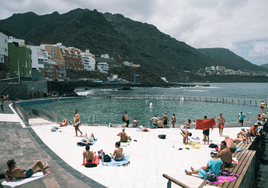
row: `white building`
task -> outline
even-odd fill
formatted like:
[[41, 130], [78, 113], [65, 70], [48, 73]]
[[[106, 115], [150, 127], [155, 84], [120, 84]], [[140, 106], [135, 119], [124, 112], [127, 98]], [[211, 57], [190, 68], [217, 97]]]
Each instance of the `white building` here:
[[81, 54], [81, 56], [84, 66], [84, 70], [91, 71], [95, 71], [95, 67], [96, 63], [94, 56], [94, 55], [89, 52], [89, 49], [85, 49], [87, 50], [84, 52], [79, 53]]
[[25, 46], [25, 40], [21, 39], [18, 39], [12, 36], [9, 36], [8, 41], [8, 43], [14, 43], [12, 42], [18, 43], [19, 46]]
[[8, 37], [4, 34], [1, 32], [0, 33], [0, 63], [4, 63], [5, 61], [5, 55], [7, 58], [8, 54]]
[[48, 52], [45, 51], [42, 47], [38, 46], [26, 46], [31, 49], [32, 53], [32, 68], [34, 68], [40, 71], [44, 68], [44, 63], [48, 63]]
[[109, 59], [109, 55], [107, 54], [101, 54], [101, 58], [104, 58]]
[[99, 65], [97, 66], [99, 71], [102, 73], [108, 73], [109, 68], [109, 64], [105, 62], [101, 62], [97, 64]]

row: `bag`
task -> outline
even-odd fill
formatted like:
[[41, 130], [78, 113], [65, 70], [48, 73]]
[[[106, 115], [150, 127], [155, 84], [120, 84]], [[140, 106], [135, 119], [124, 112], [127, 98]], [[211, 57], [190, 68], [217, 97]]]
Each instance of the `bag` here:
[[161, 139], [165, 139], [166, 137], [166, 135], [162, 134], [157, 136]]
[[216, 148], [218, 146], [216, 144], [212, 143], [208, 146], [211, 148]]
[[125, 122], [126, 121], [124, 116], [122, 116], [122, 121]]
[[93, 163], [91, 164], [87, 164], [84, 166], [88, 168], [97, 167], [97, 164]]
[[217, 176], [216, 173], [212, 172], [207, 172], [205, 177], [204, 180], [207, 180], [211, 182], [218, 182]]
[[104, 162], [111, 162], [111, 157], [108, 155], [104, 155]]

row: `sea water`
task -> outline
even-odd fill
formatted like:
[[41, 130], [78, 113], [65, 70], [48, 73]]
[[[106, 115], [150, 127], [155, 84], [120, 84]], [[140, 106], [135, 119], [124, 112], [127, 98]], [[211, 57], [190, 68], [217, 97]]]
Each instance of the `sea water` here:
[[[61, 121], [66, 118], [71, 121], [76, 108], [82, 119], [82, 124], [90, 123], [105, 124], [123, 124], [122, 117], [125, 111], [127, 111], [131, 123], [136, 116], [139, 125], [145, 125], [147, 128], [150, 124], [150, 119], [155, 116], [162, 117], [166, 111], [170, 120], [173, 113], [176, 115], [177, 120], [176, 124], [182, 124], [188, 119], [202, 119], [205, 115], [209, 118], [214, 117], [218, 117], [221, 112], [227, 121], [225, 122], [237, 122], [238, 113], [242, 110], [246, 116], [246, 120], [252, 119], [259, 111], [259, 106], [256, 107], [247, 105], [243, 105], [219, 103], [212, 103], [196, 101], [172, 100], [167, 100], [123, 99], [96, 99], [91, 96], [109, 96], [113, 95], [122, 96], [178, 96], [185, 97], [189, 96], [200, 97], [209, 97], [225, 98], [237, 100], [246, 100], [250, 99], [259, 103], [262, 101], [268, 101], [267, 95], [268, 89], [268, 84], [264, 83], [210, 83], [210, 87], [204, 87], [200, 86], [194, 87], [182, 87], [160, 88], [155, 87], [147, 88], [133, 88], [133, 90], [102, 89], [96, 88], [90, 88], [88, 91], [83, 88], [77, 88], [75, 91], [80, 95], [86, 95], [87, 99], [74, 100], [34, 105], [24, 106], [23, 107], [27, 112], [31, 113], [31, 109], [35, 109], [48, 111], [52, 111], [58, 115], [58, 121]], [[149, 108], [151, 102], [154, 108]]]

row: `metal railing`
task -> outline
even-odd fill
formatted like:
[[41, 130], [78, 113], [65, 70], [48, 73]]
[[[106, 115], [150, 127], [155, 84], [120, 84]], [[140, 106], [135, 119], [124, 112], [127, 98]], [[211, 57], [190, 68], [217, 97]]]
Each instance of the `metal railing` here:
[[47, 120], [54, 122], [58, 123], [57, 122], [57, 113], [48, 112], [46, 111], [42, 111], [34, 109], [32, 109], [32, 113], [35, 115]]
[[[241, 105], [258, 106], [260, 105], [260, 101], [259, 100], [245, 99], [225, 98], [207, 97], [186, 96], [178, 96], [158, 95], [148, 95], [132, 96], [112, 95], [89, 95], [88, 97], [92, 98], [101, 99], [134, 99], [153, 100], [168, 100], [187, 101], [195, 101], [208, 102], [217, 103], [236, 104]], [[266, 107], [267, 109], [267, 105], [266, 103]]]
[[18, 113], [22, 119], [22, 120], [28, 124], [29, 122], [29, 115], [24, 109], [14, 102], [12, 103], [14, 108]]
[[173, 178], [165, 174], [163, 174], [163, 178], [164, 176], [167, 180], [168, 178], [167, 188], [171, 188], [171, 182], [172, 182], [183, 188], [190, 188], [190, 187]]

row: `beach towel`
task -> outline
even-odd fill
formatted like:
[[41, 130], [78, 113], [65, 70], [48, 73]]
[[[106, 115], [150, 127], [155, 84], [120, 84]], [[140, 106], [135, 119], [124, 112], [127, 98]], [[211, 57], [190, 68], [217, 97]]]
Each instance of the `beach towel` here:
[[214, 118], [209, 118], [211, 119], [196, 119], [196, 129], [205, 130], [212, 128], [214, 128], [212, 127], [216, 124]]
[[225, 182], [231, 182], [237, 179], [236, 175], [233, 173], [232, 173], [228, 176], [220, 176], [222, 175], [218, 176], [217, 175], [218, 182], [212, 182], [210, 183], [223, 184]]
[[130, 145], [131, 141], [130, 140], [126, 142], [121, 142], [120, 145], [122, 147], [128, 147], [126, 146]]
[[184, 146], [186, 147], [184, 148], [195, 149], [200, 149], [201, 147], [201, 143], [198, 143], [190, 142]]
[[88, 142], [83, 142], [84, 139], [83, 139], [78, 143], [77, 144], [77, 145], [82, 146], [90, 145], [91, 146], [98, 140], [96, 139], [91, 142], [91, 144], [86, 143]]
[[142, 132], [143, 131], [139, 128], [136, 128], [137, 133], [138, 132]]
[[131, 156], [128, 155], [123, 157], [125, 158], [124, 159], [120, 161], [116, 161], [112, 158], [111, 157], [111, 162], [102, 162], [102, 165], [105, 166], [123, 166], [123, 165], [128, 163], [129, 161], [129, 157]]
[[2, 185], [7, 186], [14, 187], [19, 186], [21, 185], [29, 182], [43, 177], [44, 176], [42, 172], [38, 172], [34, 174], [31, 177], [27, 178], [13, 179], [13, 180], [8, 182], [4, 181], [3, 180]]
[[79, 114], [75, 114], [73, 117], [74, 122], [74, 126], [76, 126], [80, 125], [81, 122]]
[[[97, 155], [94, 160], [94, 162], [96, 165], [100, 165], [99, 164], [100, 159]], [[93, 162], [87, 162], [81, 165], [85, 166], [87, 164], [93, 164]]]

